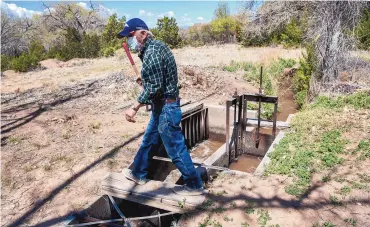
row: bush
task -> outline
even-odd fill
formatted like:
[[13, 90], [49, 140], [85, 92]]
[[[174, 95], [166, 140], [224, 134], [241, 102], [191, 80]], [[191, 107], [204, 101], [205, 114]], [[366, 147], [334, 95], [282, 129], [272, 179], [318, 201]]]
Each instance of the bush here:
[[39, 64], [39, 60], [35, 54], [31, 54], [25, 53], [17, 57], [12, 59], [10, 63], [10, 67], [16, 71], [19, 72], [26, 72], [31, 69], [36, 68]]
[[113, 47], [105, 47], [107, 48], [103, 48], [101, 51], [104, 57], [106, 57], [113, 56], [115, 52], [115, 48]]
[[302, 107], [307, 99], [307, 96], [310, 84], [311, 77], [314, 73], [316, 70], [316, 57], [315, 57], [313, 45], [307, 45], [306, 50], [307, 53], [302, 55], [304, 56], [299, 60], [300, 65], [296, 74], [294, 75], [292, 83], [293, 93], [295, 94], [295, 98], [297, 103], [300, 107]]
[[99, 56], [100, 50], [100, 40], [98, 36], [99, 35], [93, 34], [90, 35], [85, 33], [84, 32], [83, 37], [82, 43], [83, 49], [82, 47], [83, 51], [82, 57], [87, 58], [94, 58]]
[[10, 63], [12, 59], [13, 58], [7, 55], [1, 55], [1, 70], [2, 72], [7, 70], [10, 69]]
[[358, 45], [360, 48], [370, 50], [370, 10], [368, 9], [366, 9], [363, 14], [363, 18], [356, 28], [356, 35], [359, 42], [359, 45]]
[[278, 44], [279, 43], [282, 43], [286, 48], [289, 47], [293, 47], [297, 46], [302, 43], [303, 39], [303, 28], [299, 25], [295, 19], [292, 19], [285, 27], [281, 33], [279, 37], [281, 39], [277, 39]]

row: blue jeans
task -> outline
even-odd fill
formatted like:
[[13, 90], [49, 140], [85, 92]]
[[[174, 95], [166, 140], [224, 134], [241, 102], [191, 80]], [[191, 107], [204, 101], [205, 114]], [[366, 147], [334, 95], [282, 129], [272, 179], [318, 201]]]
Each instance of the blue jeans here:
[[132, 174], [139, 179], [145, 179], [147, 175], [147, 171], [149, 164], [149, 154], [157, 149], [161, 138], [168, 155], [172, 160], [175, 165], [180, 171], [187, 186], [193, 189], [198, 189], [203, 187], [201, 178], [199, 174], [196, 170], [192, 161], [189, 153], [185, 144], [184, 137], [182, 133], [180, 125], [182, 116], [181, 109], [178, 102], [166, 103], [157, 103], [155, 102], [152, 107], [152, 113], [151, 118], [145, 132], [142, 143], [134, 159]]

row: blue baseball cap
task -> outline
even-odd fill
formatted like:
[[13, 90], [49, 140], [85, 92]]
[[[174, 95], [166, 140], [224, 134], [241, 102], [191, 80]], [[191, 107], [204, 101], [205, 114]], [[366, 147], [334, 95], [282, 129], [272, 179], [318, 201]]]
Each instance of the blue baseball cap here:
[[123, 30], [117, 35], [120, 37], [128, 37], [130, 34], [130, 32], [138, 30], [149, 30], [147, 25], [146, 25], [144, 21], [138, 18], [133, 18], [129, 20], [125, 23]]

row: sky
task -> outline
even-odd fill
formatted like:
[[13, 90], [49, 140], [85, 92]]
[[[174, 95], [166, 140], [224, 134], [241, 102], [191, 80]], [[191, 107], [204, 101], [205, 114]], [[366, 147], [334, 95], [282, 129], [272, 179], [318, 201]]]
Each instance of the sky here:
[[[144, 20], [147, 24], [149, 28], [155, 27], [158, 18], [165, 16], [174, 17], [180, 27], [187, 27], [197, 23], [205, 23], [210, 22], [213, 18], [213, 14], [219, 2], [220, 1], [92, 1], [94, 5], [98, 6], [107, 15], [115, 13], [120, 17], [124, 16], [128, 19], [138, 17]], [[1, 8], [19, 17], [32, 17], [33, 14], [41, 14], [44, 9], [42, 1], [11, 1], [1, 0]], [[237, 1], [223, 1], [227, 2], [231, 13], [236, 13], [241, 2]], [[89, 3], [88, 1], [74, 1], [84, 7], [88, 7]], [[52, 5], [59, 2], [52, 1], [43, 1], [47, 5]]]

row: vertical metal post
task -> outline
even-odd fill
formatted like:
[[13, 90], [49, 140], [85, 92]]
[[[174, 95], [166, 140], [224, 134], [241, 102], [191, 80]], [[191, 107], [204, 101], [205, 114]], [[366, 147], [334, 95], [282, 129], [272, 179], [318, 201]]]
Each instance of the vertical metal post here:
[[209, 121], [208, 112], [208, 108], [206, 108], [205, 111], [205, 130], [206, 134], [205, 135], [205, 139], [209, 139]]
[[233, 105], [234, 107], [234, 114], [233, 127], [234, 143], [233, 142], [234, 146], [234, 158], [236, 157], [236, 153], [238, 148], [237, 143], [238, 145], [238, 135], [237, 131], [238, 131], [237, 125], [236, 121], [237, 123], [237, 115], [236, 117], [237, 110], [236, 112], [237, 108], [237, 99], [234, 99], [235, 104]]
[[273, 137], [275, 140], [276, 132], [276, 127], [277, 115], [278, 105], [278, 101], [277, 99], [274, 105], [274, 109], [273, 124]]
[[245, 145], [246, 147], [245, 141], [245, 137], [246, 131], [245, 133], [246, 127], [247, 111], [247, 101], [244, 97], [244, 95], [242, 95], [243, 109], [243, 113], [242, 122], [241, 145], [242, 153], [246, 152], [245, 151]]
[[238, 97], [238, 136], [238, 148], [235, 153], [235, 157], [239, 156], [241, 148], [242, 141], [241, 137], [242, 139], [243, 124], [242, 119], [242, 115], [243, 105], [242, 107], [243, 101], [243, 95], [242, 95]]
[[227, 153], [229, 157], [229, 162], [228, 162], [230, 165], [231, 161], [230, 144], [229, 142], [230, 142], [230, 111], [231, 101], [228, 100], [226, 103], [226, 153]]

